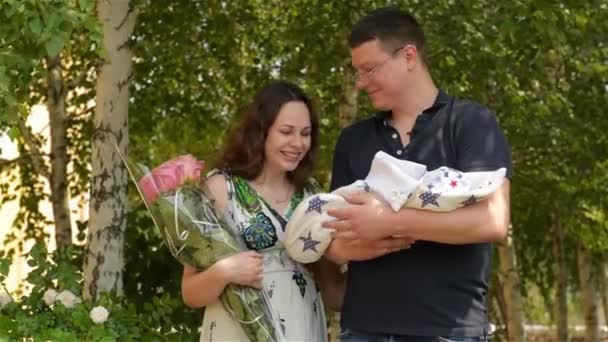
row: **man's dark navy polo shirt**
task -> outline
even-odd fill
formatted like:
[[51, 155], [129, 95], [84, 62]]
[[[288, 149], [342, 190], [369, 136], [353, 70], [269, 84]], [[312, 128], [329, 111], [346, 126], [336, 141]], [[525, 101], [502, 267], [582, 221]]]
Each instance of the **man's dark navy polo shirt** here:
[[[417, 241], [412, 248], [369, 261], [349, 263], [346, 292], [341, 318], [343, 328], [359, 331], [421, 336], [479, 336], [488, 333], [486, 302], [492, 247], [490, 243], [460, 245], [451, 245], [422, 241]], [[370, 169], [373, 156], [380, 150], [398, 158], [425, 164], [430, 171], [444, 165], [465, 172], [495, 170], [502, 167], [507, 167], [507, 176], [511, 179], [512, 169], [510, 148], [496, 120], [495, 114], [480, 104], [451, 97], [440, 91], [433, 105], [418, 116], [410, 136], [411, 140], [407, 146], [403, 146], [398, 132], [389, 124], [390, 113], [382, 113], [344, 128], [340, 134], [335, 150], [331, 186], [332, 190], [366, 177]]]

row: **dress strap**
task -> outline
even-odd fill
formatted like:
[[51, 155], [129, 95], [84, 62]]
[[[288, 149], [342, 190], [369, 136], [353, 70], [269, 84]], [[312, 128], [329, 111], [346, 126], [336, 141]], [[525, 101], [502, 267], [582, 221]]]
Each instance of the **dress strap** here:
[[234, 193], [234, 188], [233, 179], [231, 175], [227, 171], [215, 168], [209, 171], [208, 171], [206, 175], [205, 174], [205, 179], [209, 178], [217, 174], [221, 174], [222, 175], [226, 178], [227, 182], [226, 181], [227, 185], [228, 198], [232, 198], [232, 194]]

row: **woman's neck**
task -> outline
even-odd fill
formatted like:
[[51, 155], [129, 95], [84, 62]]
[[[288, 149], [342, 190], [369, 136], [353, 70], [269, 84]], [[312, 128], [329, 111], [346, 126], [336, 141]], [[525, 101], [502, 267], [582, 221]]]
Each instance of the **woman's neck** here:
[[267, 170], [263, 169], [258, 176], [251, 180], [251, 184], [252, 183], [258, 186], [273, 189], [291, 188], [292, 185], [287, 176], [287, 172], [274, 172]]
[[294, 185], [289, 181], [285, 172], [279, 173], [274, 173], [262, 172], [259, 176], [251, 180], [250, 183], [258, 193], [261, 196], [275, 208], [278, 212], [283, 212], [286, 204], [292, 196], [295, 190]]

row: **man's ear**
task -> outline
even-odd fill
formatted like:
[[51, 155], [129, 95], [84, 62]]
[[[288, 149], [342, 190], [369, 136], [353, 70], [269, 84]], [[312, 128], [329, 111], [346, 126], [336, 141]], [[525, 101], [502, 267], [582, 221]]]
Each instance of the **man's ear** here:
[[419, 53], [416, 47], [412, 44], [406, 44], [403, 49], [399, 50], [398, 52], [401, 56], [405, 58], [407, 64], [408, 70], [412, 70], [419, 62]]

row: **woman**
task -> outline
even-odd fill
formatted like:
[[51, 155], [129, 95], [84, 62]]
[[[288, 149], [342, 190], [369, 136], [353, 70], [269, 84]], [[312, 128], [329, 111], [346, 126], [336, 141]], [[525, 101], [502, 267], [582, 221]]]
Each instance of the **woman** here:
[[309, 99], [298, 86], [285, 82], [274, 82], [263, 88], [256, 96], [244, 118], [229, 141], [219, 163], [220, 170], [212, 171], [208, 177], [206, 183], [212, 196], [216, 198], [216, 208], [242, 237], [251, 251], [239, 253], [221, 260], [201, 273], [189, 266], [185, 266], [182, 281], [182, 296], [185, 304], [193, 308], [206, 307], [200, 341], [248, 341], [237, 321], [233, 321], [217, 299], [227, 284], [232, 283], [264, 289], [268, 292], [273, 307], [278, 313], [281, 323], [280, 329], [288, 341], [325, 341], [327, 337], [324, 307], [313, 277], [309, 270], [289, 258], [282, 245], [285, 226], [293, 210], [302, 199], [316, 190], [310, 178], [318, 144], [318, 120]]

